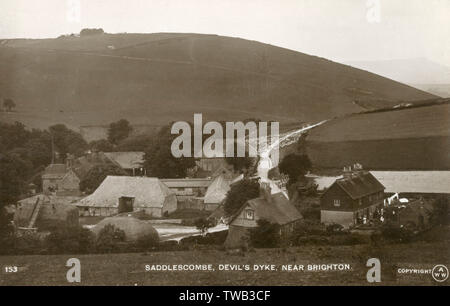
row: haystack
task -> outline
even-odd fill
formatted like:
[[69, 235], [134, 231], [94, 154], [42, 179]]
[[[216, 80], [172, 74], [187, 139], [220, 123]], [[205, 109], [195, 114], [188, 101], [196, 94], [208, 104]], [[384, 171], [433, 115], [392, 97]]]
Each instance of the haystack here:
[[141, 237], [145, 237], [150, 236], [155, 238], [155, 240], [159, 240], [159, 236], [157, 231], [154, 228], [149, 222], [137, 219], [133, 217], [110, 217], [102, 220], [95, 226], [92, 229], [95, 235], [98, 235], [101, 230], [108, 224], [111, 224], [125, 232], [125, 237], [126, 241], [137, 241]]

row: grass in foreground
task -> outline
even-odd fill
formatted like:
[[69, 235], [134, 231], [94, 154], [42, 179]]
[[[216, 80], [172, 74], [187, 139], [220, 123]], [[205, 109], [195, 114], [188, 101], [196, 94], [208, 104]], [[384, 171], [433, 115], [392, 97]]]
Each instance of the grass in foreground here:
[[[431, 269], [437, 264], [450, 265], [448, 240], [433, 242], [419, 242], [372, 247], [368, 245], [346, 246], [308, 246], [283, 249], [260, 249], [243, 253], [234, 253], [213, 249], [172, 252], [164, 252], [124, 254], [78, 255], [53, 255], [7, 256], [0, 257], [0, 285], [69, 285], [65, 278], [68, 269], [65, 265], [67, 260], [72, 257], [80, 258], [81, 264], [81, 285], [368, 285], [366, 278], [367, 268], [366, 263], [369, 258], [375, 257], [381, 260], [381, 285], [448, 285], [449, 281], [438, 283], [433, 280], [430, 274], [420, 275], [406, 275], [397, 272], [399, 268], [418, 268]], [[281, 265], [292, 264], [302, 265], [339, 263], [350, 264], [352, 271], [312, 272], [291, 272], [281, 271]], [[216, 271], [145, 272], [146, 264], [212, 264]], [[275, 264], [279, 271], [219, 271], [219, 264], [250, 265]], [[19, 266], [19, 273], [5, 273], [5, 266]]]

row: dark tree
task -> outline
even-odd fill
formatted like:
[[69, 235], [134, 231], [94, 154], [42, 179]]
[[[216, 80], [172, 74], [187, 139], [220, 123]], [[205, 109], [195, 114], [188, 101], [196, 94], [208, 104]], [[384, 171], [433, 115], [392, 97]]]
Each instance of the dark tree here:
[[311, 162], [307, 155], [290, 154], [285, 156], [278, 166], [280, 172], [289, 176], [289, 185], [294, 183], [301, 177], [303, 177], [312, 166]]
[[124, 176], [128, 174], [122, 169], [114, 165], [106, 164], [102, 164], [92, 167], [88, 172], [85, 177], [81, 180], [80, 185], [80, 190], [87, 193], [91, 193], [96, 190], [103, 181], [108, 175]]
[[108, 130], [108, 141], [113, 144], [117, 144], [121, 141], [125, 139], [129, 136], [133, 129], [128, 121], [124, 119], [119, 120], [119, 121], [111, 123]]
[[147, 175], [160, 178], [184, 178], [187, 174], [187, 170], [195, 166], [195, 159], [191, 157], [183, 157], [177, 158], [172, 155], [171, 148], [172, 141], [178, 136], [170, 134], [170, 126], [164, 126], [151, 140], [150, 144], [145, 151], [145, 157], [144, 168], [148, 171]]
[[12, 111], [16, 106], [15, 102], [11, 99], [10, 98], [6, 98], [5, 100], [4, 98], [3, 104], [4, 108], [8, 110], [8, 111]]
[[429, 219], [431, 224], [436, 225], [446, 225], [450, 224], [450, 219], [449, 198], [445, 196], [442, 196], [433, 201], [433, 207], [432, 211], [428, 213]]
[[106, 139], [103, 139], [99, 140], [91, 141], [89, 144], [89, 148], [94, 151], [99, 152], [110, 152], [114, 151], [113, 145], [107, 140]]
[[230, 216], [236, 213], [248, 200], [256, 198], [259, 196], [260, 185], [257, 181], [248, 179], [244, 179], [231, 186], [231, 188], [228, 192], [224, 204], [224, 210], [226, 215]]
[[252, 166], [253, 162], [253, 158], [246, 156], [244, 157], [226, 157], [225, 159], [228, 164], [232, 165], [234, 170], [237, 171], [243, 171], [250, 168]]
[[155, 134], [145, 134], [141, 135], [131, 136], [121, 141], [114, 149], [114, 151], [118, 152], [137, 151], [145, 151], [151, 143], [153, 139], [155, 136]]
[[80, 156], [84, 154], [88, 147], [86, 142], [79, 133], [73, 131], [69, 129], [63, 124], [58, 124], [50, 127], [49, 130], [53, 138], [54, 143], [56, 148], [60, 155], [64, 158], [68, 153], [72, 154], [76, 156]]
[[198, 218], [200, 219], [196, 219], [194, 224], [199, 231], [200, 229], [201, 234], [204, 235], [206, 234], [209, 228], [214, 226], [213, 221], [205, 218]]
[[281, 238], [280, 233], [280, 225], [276, 223], [272, 223], [265, 219], [261, 219], [257, 221], [257, 227], [250, 230], [249, 235], [251, 245], [258, 248], [271, 248], [279, 246]]
[[0, 180], [0, 209], [8, 205], [15, 204], [24, 190], [24, 179], [23, 181], [24, 174], [27, 170], [24, 165], [22, 160], [16, 156], [8, 154], [9, 155], [1, 154], [0, 152], [0, 167], [1, 171]]

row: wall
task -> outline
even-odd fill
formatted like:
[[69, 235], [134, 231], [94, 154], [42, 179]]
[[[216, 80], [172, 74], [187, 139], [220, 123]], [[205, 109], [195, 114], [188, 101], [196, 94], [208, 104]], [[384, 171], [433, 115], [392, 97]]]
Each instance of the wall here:
[[[322, 196], [320, 201], [321, 205], [321, 209], [327, 210], [346, 211], [350, 211], [354, 209], [354, 202], [337, 184], [333, 184]], [[336, 199], [340, 200], [340, 206], [334, 206], [334, 200]]]
[[175, 195], [173, 194], [166, 196], [165, 200], [163, 204], [162, 213], [163, 214], [166, 212], [170, 213], [175, 211], [176, 209], [177, 211], [177, 199]]
[[256, 227], [257, 225], [258, 216], [257, 216], [255, 211], [254, 213], [254, 219], [252, 220], [247, 219], [243, 216], [245, 216], [245, 212], [248, 206], [248, 204], [232, 222], [231, 225], [245, 227]]
[[232, 225], [230, 225], [229, 228], [227, 237], [224, 243], [224, 246], [228, 248], [237, 248], [243, 246], [248, 246], [248, 229], [249, 228]]
[[203, 210], [205, 207], [203, 201], [204, 200], [191, 198], [192, 199], [181, 200], [183, 201], [178, 200], [177, 207], [179, 209], [190, 209]]
[[325, 224], [329, 224], [334, 223], [340, 224], [346, 228], [354, 224], [354, 212], [337, 211], [321, 210], [321, 222]]

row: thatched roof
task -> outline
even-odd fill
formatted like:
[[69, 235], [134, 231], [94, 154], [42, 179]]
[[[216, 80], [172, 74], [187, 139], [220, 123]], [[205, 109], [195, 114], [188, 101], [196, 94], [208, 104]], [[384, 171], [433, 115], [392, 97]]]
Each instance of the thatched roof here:
[[111, 224], [125, 232], [125, 241], [135, 241], [141, 237], [152, 236], [159, 239], [158, 233], [151, 224], [147, 221], [140, 220], [132, 217], [110, 217], [104, 219], [92, 228], [93, 233], [97, 235], [107, 224]]
[[303, 218], [299, 212], [289, 201], [282, 192], [270, 195], [270, 199], [268, 199], [264, 196], [249, 200], [241, 208], [233, 217], [230, 221], [230, 225], [236, 218], [244, 209], [249, 208], [255, 211], [255, 215], [256, 215], [258, 219], [265, 219], [273, 223], [276, 223], [282, 225], [290, 223], [299, 220]]
[[94, 207], [118, 207], [119, 198], [124, 197], [131, 197], [135, 198], [133, 206], [139, 208], [139, 207], [146, 208], [153, 207], [162, 208], [166, 198], [176, 195], [157, 178], [143, 177], [117, 176], [108, 176], [97, 189], [94, 193], [79, 201], [76, 205], [83, 207], [89, 206]]
[[230, 182], [223, 177], [225, 176], [219, 175], [221, 176], [217, 176], [209, 186], [206, 192], [204, 199], [204, 203], [207, 204], [212, 204], [221, 203], [225, 198], [227, 193], [230, 189]]
[[211, 179], [207, 178], [181, 178], [179, 179], [175, 178], [172, 178], [168, 179], [161, 179], [161, 180], [164, 184], [170, 188], [207, 188], [211, 183]]

